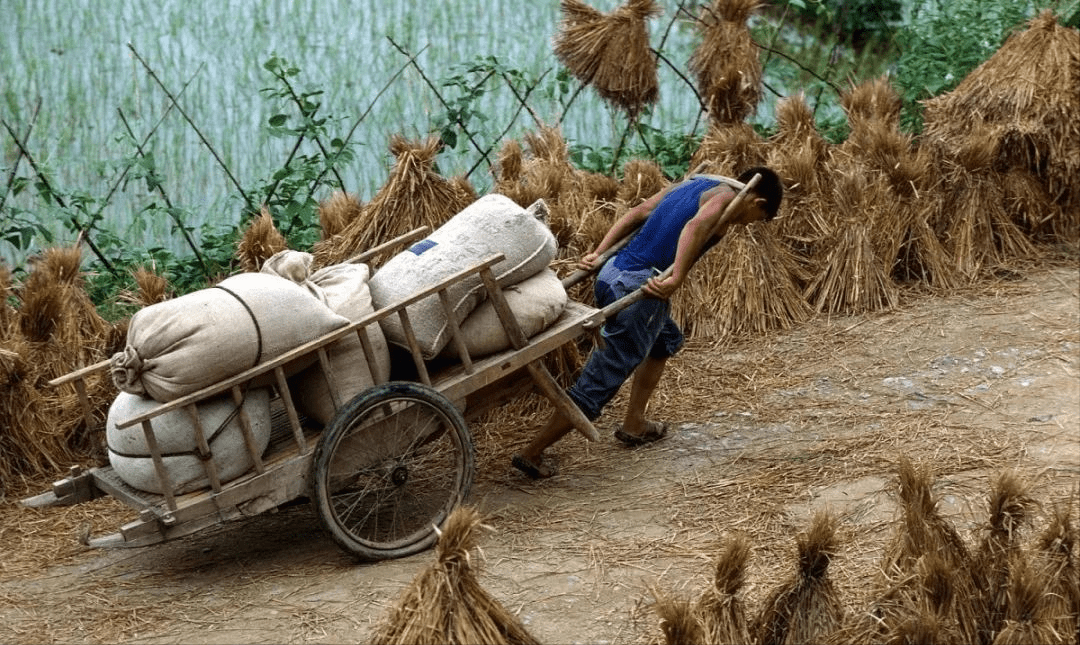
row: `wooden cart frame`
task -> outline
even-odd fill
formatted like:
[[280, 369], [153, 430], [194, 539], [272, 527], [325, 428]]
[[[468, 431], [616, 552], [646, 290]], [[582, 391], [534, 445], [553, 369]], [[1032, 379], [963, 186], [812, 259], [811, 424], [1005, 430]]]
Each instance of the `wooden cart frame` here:
[[[474, 453], [463, 412], [473, 418], [535, 385], [590, 441], [599, 438], [596, 430], [557, 383], [541, 361], [546, 354], [577, 339], [602, 322], [603, 312], [570, 299], [558, 321], [532, 338], [526, 339], [491, 269], [504, 257], [499, 253], [406, 298], [237, 375], [117, 423], [119, 429], [141, 425], [163, 494], [146, 493], [127, 485], [109, 465], [84, 470], [76, 465], [47, 492], [22, 500], [29, 507], [75, 504], [108, 495], [135, 509], [137, 517], [113, 534], [85, 539], [89, 547], [143, 546], [181, 537], [224, 522], [256, 515], [305, 496], [310, 497], [322, 522], [340, 546], [362, 559], [374, 560], [407, 555], [429, 547], [437, 536], [436, 528], [467, 495], [473, 477]], [[324, 428], [302, 417], [293, 402], [285, 366], [315, 354], [333, 395], [335, 378], [328, 352], [329, 346], [352, 333], [359, 339], [369, 366], [376, 363], [367, 328], [390, 316], [399, 317], [418, 380], [378, 384], [349, 401], [333, 400], [337, 414]], [[447, 293], [452, 285], [478, 274], [512, 347], [476, 361], [471, 357]], [[232, 396], [253, 468], [246, 475], [222, 483], [195, 405], [218, 396]], [[199, 491], [176, 495], [154, 432], [154, 419], [176, 410], [187, 410], [193, 423], [196, 444], [209, 486]], [[435, 295], [443, 307], [460, 362], [432, 376], [414, 334], [407, 307]], [[367, 495], [389, 505], [382, 513], [392, 516], [411, 513], [414, 517], [354, 522], [351, 515], [354, 498], [363, 497], [344, 482], [340, 463], [350, 457], [359, 463], [353, 469], [374, 470], [382, 492], [396, 491], [398, 495]], [[251, 424], [242, 406], [245, 388], [271, 379], [275, 387], [270, 446], [259, 452]], [[85, 378], [110, 367], [107, 360], [50, 381], [54, 387], [72, 383], [78, 392], [89, 428], [94, 426]], [[358, 263], [421, 238], [426, 231], [423, 227], [350, 260]], [[414, 425], [421, 419], [431, 431], [423, 432], [391, 421], [399, 416]], [[443, 490], [402, 492], [424, 482]], [[566, 287], [586, 276], [579, 273], [563, 281]], [[392, 441], [372, 435], [397, 435]]]
[[[109, 494], [137, 511], [137, 519], [121, 526], [118, 533], [84, 540], [92, 547], [143, 546], [185, 536], [218, 524], [259, 514], [305, 496], [310, 497], [321, 523], [342, 548], [363, 560], [378, 560], [414, 554], [435, 544], [439, 527], [453, 509], [465, 500], [473, 479], [474, 452], [463, 411], [473, 418], [534, 386], [589, 440], [598, 440], [598, 432], [543, 365], [544, 355], [579, 338], [645, 295], [642, 288], [599, 310], [570, 299], [558, 321], [530, 339], [525, 337], [491, 269], [505, 257], [499, 253], [406, 298], [237, 375], [117, 423], [119, 428], [141, 425], [163, 493], [146, 493], [124, 483], [110, 465], [84, 470], [76, 465], [47, 492], [22, 500], [29, 507], [76, 504]], [[390, 316], [399, 316], [418, 380], [377, 384], [348, 401], [334, 400], [336, 415], [325, 427], [303, 420], [294, 405], [285, 369], [290, 363], [316, 354], [332, 395], [337, 391], [327, 347], [353, 333], [358, 337], [369, 367], [376, 361], [367, 328]], [[477, 274], [511, 344], [510, 349], [473, 361], [447, 293], [450, 286]], [[232, 396], [253, 468], [247, 475], [222, 483], [195, 405], [217, 396]], [[197, 449], [209, 487], [186, 494], [175, 494], [154, 433], [153, 419], [178, 410], [187, 410], [193, 425]], [[435, 295], [443, 307], [460, 363], [432, 376], [413, 331], [406, 307]], [[260, 452], [242, 405], [246, 387], [269, 378], [275, 387], [269, 448]], [[85, 377], [110, 367], [107, 360], [49, 382], [56, 387], [73, 382], [82, 403], [88, 427], [94, 426]], [[361, 263], [422, 238], [427, 228], [418, 229], [349, 260]], [[726, 209], [731, 211], [761, 177], [756, 176], [745, 184], [719, 176], [741, 191]], [[592, 274], [580, 269], [561, 281], [566, 289]], [[629, 235], [601, 256], [596, 267], [629, 240]]]

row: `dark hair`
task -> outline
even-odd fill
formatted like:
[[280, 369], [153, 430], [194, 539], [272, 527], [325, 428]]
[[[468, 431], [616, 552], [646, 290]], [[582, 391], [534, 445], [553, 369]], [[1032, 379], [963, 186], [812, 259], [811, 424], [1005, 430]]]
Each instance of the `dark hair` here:
[[743, 183], [747, 182], [756, 174], [760, 174], [761, 178], [754, 188], [752, 192], [765, 200], [763, 208], [766, 214], [765, 221], [770, 221], [777, 215], [783, 195], [783, 187], [782, 182], [776, 172], [769, 168], [762, 166], [758, 166], [747, 169], [736, 178]]

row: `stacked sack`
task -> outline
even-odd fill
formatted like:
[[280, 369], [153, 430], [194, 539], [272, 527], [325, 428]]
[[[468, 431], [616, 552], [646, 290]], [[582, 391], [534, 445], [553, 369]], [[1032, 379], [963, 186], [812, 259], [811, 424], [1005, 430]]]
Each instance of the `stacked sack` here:
[[[278, 276], [259, 273], [244, 273], [225, 279], [217, 285], [140, 309], [129, 322], [126, 347], [110, 359], [113, 381], [121, 392], [110, 408], [106, 426], [110, 462], [117, 474], [133, 488], [163, 494], [165, 487], [158, 477], [140, 424], [119, 428], [128, 419], [228, 378], [348, 324], [349, 318], [338, 314], [298, 284]], [[240, 410], [251, 424], [256, 452], [265, 451], [270, 439], [270, 379], [248, 384], [239, 409], [229, 393], [198, 402], [196, 411], [222, 482], [241, 476], [254, 465], [240, 425]], [[155, 437], [163, 454], [170, 485], [176, 494], [204, 487], [207, 483], [196, 445], [194, 422], [185, 408], [151, 419]], [[316, 359], [310, 355], [284, 366], [287, 376], [305, 369]]]
[[[392, 305], [498, 253], [506, 257], [491, 268], [495, 279], [505, 291], [508, 303], [527, 337], [549, 326], [561, 313], [567, 301], [566, 291], [549, 266], [556, 255], [557, 243], [546, 222], [548, 211], [542, 199], [525, 209], [501, 194], [488, 194], [465, 208], [428, 237], [390, 259], [370, 280], [371, 295], [377, 309]], [[460, 321], [470, 356], [479, 357], [509, 348], [510, 344], [491, 304], [482, 302], [486, 294], [480, 276], [474, 274], [447, 288], [447, 294], [456, 318]], [[456, 356], [456, 350], [449, 346], [452, 337], [446, 313], [436, 294], [407, 307], [407, 312], [423, 357], [429, 360], [441, 354]], [[390, 316], [379, 322], [389, 342], [405, 347], [409, 346], [398, 316]]]
[[[341, 406], [371, 386], [386, 382], [390, 375], [390, 354], [386, 339], [378, 323], [364, 326], [373, 355], [373, 362], [369, 363], [357, 334], [350, 334], [328, 346], [327, 353], [333, 376], [333, 389], [318, 362], [289, 378], [289, 388], [295, 405], [302, 413], [324, 425], [328, 424], [336, 414], [335, 397]], [[345, 263], [328, 266], [312, 272], [313, 255], [309, 253], [287, 250], [275, 254], [264, 263], [261, 272], [286, 278], [301, 286], [332, 311], [354, 322], [374, 312], [369, 284], [370, 270], [367, 265]]]

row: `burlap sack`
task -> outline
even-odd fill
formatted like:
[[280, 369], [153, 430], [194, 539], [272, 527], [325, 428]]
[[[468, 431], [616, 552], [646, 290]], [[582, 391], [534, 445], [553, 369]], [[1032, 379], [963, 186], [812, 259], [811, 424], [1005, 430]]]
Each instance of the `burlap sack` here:
[[[130, 320], [126, 348], [111, 358], [111, 369], [114, 383], [122, 391], [167, 402], [221, 381], [347, 324], [347, 317], [336, 314], [302, 287], [281, 277], [260, 273], [244, 273], [226, 279], [216, 286], [143, 308]], [[291, 371], [298, 371], [311, 363], [307, 360], [293, 365]]]
[[[564, 310], [568, 300], [567, 293], [556, 273], [548, 268], [525, 280], [503, 289], [504, 296], [524, 335], [528, 338], [533, 336], [547, 328], [558, 319]], [[512, 346], [493, 304], [488, 300], [479, 305], [464, 321], [461, 326], [464, 338], [470, 357], [479, 358], [508, 349]], [[441, 355], [447, 358], [457, 357], [456, 347], [451, 343], [444, 348]]]
[[[106, 435], [110, 465], [121, 479], [134, 488], [163, 495], [166, 486], [159, 480], [141, 423], [118, 429], [118, 424], [162, 405], [159, 401], [121, 391], [110, 407], [106, 423]], [[208, 487], [209, 481], [196, 449], [197, 442], [193, 423], [186, 409], [178, 409], [153, 418], [151, 423], [173, 493], [181, 494]], [[196, 408], [220, 481], [224, 483], [243, 475], [253, 467], [253, 461], [246, 445], [236, 407], [230, 393], [197, 403]], [[267, 447], [270, 435], [270, 392], [268, 388], [252, 388], [244, 396], [243, 409], [251, 424], [257, 450], [260, 457]]]
[[[546, 224], [547, 206], [541, 199], [525, 210], [504, 195], [489, 194], [471, 204], [426, 238], [389, 260], [370, 280], [371, 294], [377, 310], [395, 303], [497, 253], [504, 253], [505, 259], [492, 268], [498, 282], [504, 286], [520, 282], [547, 267], [554, 258], [557, 250], [556, 239]], [[450, 340], [446, 315], [436, 294], [406, 308], [424, 359], [434, 358]], [[481, 278], [475, 274], [447, 289], [449, 300], [458, 319], [463, 320], [480, 302], [484, 295]], [[382, 328], [388, 340], [398, 345], [408, 345], [398, 316], [390, 316], [382, 321]]]
[[[373, 322], [365, 327], [375, 360], [369, 363], [357, 336], [352, 334], [328, 347], [328, 357], [334, 377], [335, 393], [342, 406], [355, 396], [374, 385], [386, 382], [390, 374], [390, 355], [386, 340], [379, 325]], [[374, 312], [368, 282], [370, 271], [364, 264], [336, 264], [314, 272], [307, 281], [308, 288], [316, 292], [332, 311], [354, 321]], [[330, 422], [336, 413], [333, 396], [320, 363], [316, 363], [289, 379], [290, 391], [298, 408], [306, 415], [325, 425]]]

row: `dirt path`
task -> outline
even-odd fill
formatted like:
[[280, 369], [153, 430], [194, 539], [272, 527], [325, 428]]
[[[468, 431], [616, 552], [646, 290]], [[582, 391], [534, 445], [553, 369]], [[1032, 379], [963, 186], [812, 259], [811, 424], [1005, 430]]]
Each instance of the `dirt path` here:
[[[1074, 259], [1067, 267], [1033, 270], [1030, 275], [944, 298], [910, 297], [897, 311], [825, 320], [716, 351], [696, 346], [676, 360], [652, 413], [675, 421], [675, 432], [659, 445], [629, 451], [606, 437], [593, 445], [574, 435], [558, 446], [561, 475], [532, 484], [509, 468], [497, 420], [474, 430], [479, 448], [478, 478], [472, 498], [494, 530], [481, 537], [484, 562], [479, 582], [545, 643], [621, 643], [659, 641], [649, 586], [693, 597], [710, 583], [718, 542], [732, 531], [746, 531], [755, 547], [745, 590], [749, 608], [794, 567], [792, 535], [806, 527], [810, 512], [825, 507], [841, 516], [842, 552], [830, 570], [849, 606], [857, 609], [882, 547], [895, 528], [891, 490], [894, 463], [901, 454], [933, 466], [943, 509], [970, 541], [984, 519], [990, 477], [1014, 467], [1033, 483], [1033, 496], [1047, 505], [1069, 499], [1075, 516], [1080, 479], [1080, 275]], [[433, 560], [432, 552], [390, 562], [357, 566], [322, 534], [310, 509], [303, 504], [170, 543], [134, 550], [88, 551], [76, 545], [75, 532], [89, 520], [97, 531], [112, 531], [130, 516], [108, 499], [68, 509], [23, 510], [7, 498], [0, 507], [0, 534], [6, 547], [0, 559], [0, 643], [206, 643], [362, 642], [409, 582]]]

